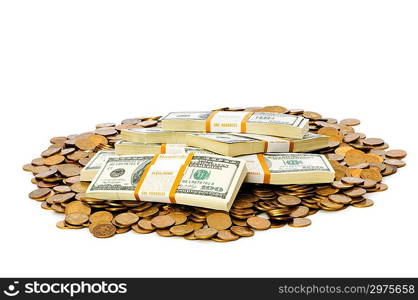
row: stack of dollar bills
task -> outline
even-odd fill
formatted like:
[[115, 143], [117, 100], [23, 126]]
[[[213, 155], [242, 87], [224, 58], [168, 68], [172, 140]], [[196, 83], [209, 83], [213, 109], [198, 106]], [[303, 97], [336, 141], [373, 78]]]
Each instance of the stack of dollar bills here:
[[185, 112], [171, 113], [159, 120], [158, 127], [122, 129], [121, 134], [122, 140], [116, 143], [114, 151], [100, 150], [87, 164], [81, 172], [81, 181], [92, 181], [86, 193], [87, 197], [108, 200], [136, 200], [180, 204], [228, 211], [232, 204], [243, 182], [262, 184], [274, 184], [279, 185], [328, 183], [333, 181], [335, 172], [324, 155], [309, 152], [328, 147], [328, 137], [308, 132], [309, 120], [302, 117], [278, 113], [231, 111], [216, 111], [212, 112]]

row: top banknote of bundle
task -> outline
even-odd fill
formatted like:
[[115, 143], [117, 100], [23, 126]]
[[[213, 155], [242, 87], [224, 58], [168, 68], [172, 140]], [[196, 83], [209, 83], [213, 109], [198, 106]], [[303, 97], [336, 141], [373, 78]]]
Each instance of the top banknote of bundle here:
[[245, 161], [241, 159], [212, 155], [199, 155], [191, 153], [179, 155], [160, 154], [152, 155], [140, 155], [109, 157], [97, 174], [90, 185], [86, 193], [86, 197], [108, 200], [137, 200], [167, 203], [174, 203], [228, 211], [231, 206], [246, 175]]
[[95, 155], [84, 167], [81, 171], [80, 174], [80, 181], [90, 181], [94, 178], [98, 171], [103, 165], [108, 158], [112, 156], [116, 156], [116, 155], [115, 151], [109, 150], [101, 150], [103, 151], [98, 151]]
[[122, 129], [121, 134], [122, 140], [129, 142], [133, 142], [145, 144], [160, 144], [164, 143], [169, 144], [184, 144], [185, 140], [185, 135], [190, 132], [176, 132], [165, 130], [161, 128], [157, 127], [153, 127], [151, 128], [138, 128]]
[[243, 155], [239, 158], [246, 159], [248, 172], [244, 182], [254, 183], [275, 184], [281, 185], [296, 184], [310, 184], [329, 183], [333, 181], [335, 176], [335, 172], [326, 157], [320, 154], [304, 153], [265, 153], [263, 154]]
[[320, 135], [312, 133], [307, 133], [302, 139], [282, 138], [270, 136], [242, 133], [191, 133], [186, 136], [186, 144], [192, 146], [201, 148], [220, 154], [228, 156], [234, 156], [257, 153], [268, 152], [274, 153], [287, 152], [307, 152], [328, 147], [328, 136]]
[[123, 141], [119, 141], [115, 143], [115, 151], [117, 155], [126, 155], [149, 154], [186, 154], [190, 153], [201, 154], [216, 154], [204, 149], [193, 147], [188, 146], [184, 144], [158, 144], [140, 143]]
[[177, 131], [220, 132], [249, 133], [295, 138], [302, 138], [308, 132], [309, 126], [309, 120], [303, 117], [279, 113], [263, 112], [229, 111], [215, 111], [211, 112], [173, 112], [161, 119], [162, 128], [168, 130]]

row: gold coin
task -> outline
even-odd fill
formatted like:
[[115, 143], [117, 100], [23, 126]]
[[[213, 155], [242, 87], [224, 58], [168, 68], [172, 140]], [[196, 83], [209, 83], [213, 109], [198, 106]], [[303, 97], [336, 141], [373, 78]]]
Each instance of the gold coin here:
[[240, 226], [232, 226], [230, 229], [232, 233], [233, 233], [239, 236], [244, 237], [250, 237], [254, 235], [254, 231], [246, 227]]
[[192, 226], [195, 231], [196, 231], [202, 228], [203, 227], [203, 223], [198, 223], [190, 221], [189, 221], [185, 224]]
[[64, 143], [67, 139], [68, 138], [64, 136], [60, 136], [58, 137], [54, 137], [50, 139], [50, 143], [53, 144], [60, 144]]
[[52, 210], [53, 210], [58, 213], [64, 213], [65, 209], [64, 211], [64, 207], [60, 206], [62, 205], [56, 204], [55, 203], [50, 206]]
[[391, 158], [397, 159], [401, 159], [407, 156], [407, 152], [403, 150], [398, 150], [399, 149], [395, 150], [390, 150], [386, 152], [385, 153], [386, 157]]
[[338, 129], [337, 129], [333, 127], [323, 127], [319, 129], [317, 133], [321, 135], [332, 136], [338, 136], [340, 134]]
[[340, 125], [341, 124], [349, 126], [355, 126], [360, 124], [360, 120], [352, 118], [346, 118], [348, 119], [344, 119], [340, 121]]
[[75, 194], [76, 193], [71, 192], [69, 193], [65, 193], [57, 194], [52, 196], [47, 199], [48, 203], [52, 204], [53, 203], [63, 203], [68, 201], [74, 198]]
[[70, 187], [73, 192], [80, 193], [85, 193], [87, 190], [89, 186], [89, 183], [87, 182], [79, 182], [72, 184]]
[[105, 222], [109, 223], [111, 222], [113, 218], [113, 214], [109, 212], [105, 211], [98, 211], [90, 215], [89, 219], [91, 223]]
[[343, 141], [346, 143], [351, 143], [356, 141], [361, 137], [360, 134], [356, 133], [349, 133], [344, 136]]
[[363, 143], [366, 145], [372, 146], [376, 146], [380, 145], [384, 143], [384, 140], [383, 140], [379, 138], [367, 138], [363, 140]]
[[143, 121], [137, 124], [139, 125], [146, 128], [148, 127], [152, 127], [158, 124], [158, 122], [153, 120], [148, 120], [150, 121]]
[[239, 226], [247, 226], [246, 219], [241, 219], [233, 218], [231, 219], [233, 224]]
[[81, 159], [89, 156], [89, 152], [81, 151], [79, 150], [67, 155], [67, 158], [68, 160], [77, 161]]
[[402, 167], [406, 165], [407, 164], [403, 161], [398, 159], [385, 159], [384, 162], [386, 164], [397, 167]]
[[361, 177], [362, 178], [366, 180], [366, 179], [370, 179], [376, 181], [376, 182], [380, 182], [382, 180], [382, 176], [380, 170], [376, 167], [370, 167], [372, 168], [362, 170], [360, 175]]
[[57, 165], [64, 161], [65, 159], [65, 157], [61, 155], [52, 155], [54, 156], [50, 156], [44, 159], [44, 164], [47, 165], [51, 166], [52, 165]]
[[[153, 217], [151, 221], [152, 225], [159, 229], [161, 229], [169, 227], [175, 224], [176, 222], [176, 220], [172, 217], [169, 215], [164, 215], [160, 216]], [[187, 220], [187, 217], [186, 218]]]
[[150, 217], [157, 214], [159, 210], [158, 207], [153, 206], [143, 211], [136, 213], [137, 216], [142, 217]]
[[368, 207], [372, 206], [374, 203], [372, 200], [368, 199], [364, 199], [363, 201], [356, 203], [352, 204], [352, 206], [361, 208]]
[[192, 233], [183, 236], [184, 239], [189, 240], [195, 240], [199, 239], [195, 236], [194, 232], [190, 232]]
[[388, 189], [388, 186], [386, 184], [380, 183], [375, 186], [380, 190], [377, 191], [384, 191]]
[[339, 190], [340, 189], [329, 186], [326, 186], [324, 187], [320, 187], [316, 189], [315, 193], [322, 196], [326, 196], [337, 193]]
[[60, 152], [61, 150], [61, 148], [59, 147], [52, 147], [50, 148], [49, 148], [41, 153], [41, 156], [44, 157], [48, 157], [56, 154]]
[[365, 153], [365, 158], [368, 163], [379, 163], [383, 162], [384, 159], [379, 155], [372, 153], [367, 153], [366, 155]]
[[271, 220], [271, 228], [280, 228], [285, 226], [286, 224], [287, 226], [287, 221], [281, 221]]
[[66, 193], [71, 192], [71, 190], [68, 186], [64, 185], [61, 185], [53, 187], [54, 192], [61, 193]]
[[222, 230], [217, 233], [217, 238], [218, 238], [224, 241], [234, 241], [240, 238], [239, 237], [239, 236], [234, 234], [229, 230]]
[[287, 208], [280, 208], [276, 209], [271, 209], [266, 212], [271, 216], [288, 216], [291, 212], [291, 210]]
[[65, 206], [65, 214], [69, 214], [78, 212], [83, 214], [90, 215], [91, 211], [91, 208], [86, 204], [80, 201], [72, 201]]
[[147, 230], [142, 228], [137, 224], [133, 224], [131, 227], [132, 230], [137, 233], [144, 234], [152, 233], [154, 231], [152, 230]]
[[214, 237], [210, 239], [213, 240], [211, 241], [226, 243], [224, 242], [229, 242], [226, 240], [224, 240], [217, 237]]
[[344, 194], [350, 197], [359, 197], [364, 195], [368, 192], [366, 190], [360, 187], [356, 187], [351, 189], [343, 191]]
[[199, 239], [209, 239], [215, 236], [218, 232], [218, 230], [214, 228], [201, 228], [203, 229], [199, 229], [194, 232], [194, 236]]
[[139, 220], [137, 224], [138, 224], [138, 226], [145, 230], [151, 230], [151, 231], [155, 229], [155, 228], [152, 223], [150, 219], [144, 219], [146, 218]]
[[[80, 181], [80, 176], [72, 176], [63, 180], [65, 184], [70, 184], [70, 185]], [[64, 176], [66, 176], [65, 174]]]
[[255, 216], [257, 217], [251, 217], [247, 219], [247, 224], [252, 228], [258, 230], [265, 230], [271, 227], [271, 223], [268, 219]]
[[359, 178], [361, 174], [362, 170], [360, 169], [355, 168], [351, 167], [347, 168], [349, 169], [346, 169], [345, 173], [346, 177], [355, 178]]
[[90, 141], [89, 137], [86, 137], [78, 139], [75, 142], [75, 144], [79, 149], [84, 150], [91, 150], [95, 149], [97, 145], [91, 140]]
[[309, 213], [309, 208], [305, 206], [299, 206], [291, 212], [289, 216], [293, 218], [302, 217], [304, 217], [308, 215]]
[[116, 227], [110, 223], [100, 223], [98, 224], [94, 224], [92, 227], [91, 231], [94, 236], [98, 238], [107, 238], [111, 237], [116, 234]]
[[32, 199], [38, 199], [46, 196], [51, 193], [52, 190], [49, 188], [39, 188], [29, 193], [29, 197]]
[[232, 222], [230, 217], [227, 213], [221, 212], [216, 212], [212, 213], [209, 213], [206, 217], [206, 221], [209, 227], [212, 228], [219, 230], [223, 230], [228, 228], [232, 226]]
[[60, 229], [71, 229], [68, 227], [67, 226], [64, 220], [60, 220], [62, 221], [58, 221], [56, 224], [56, 227]]
[[131, 227], [125, 227], [121, 228], [117, 228], [116, 230], [116, 234], [122, 234], [127, 232], [131, 230]]
[[318, 113], [310, 111], [304, 111], [302, 115], [304, 115], [302, 116], [311, 120], [318, 120], [322, 119], [322, 116]]
[[345, 158], [344, 161], [350, 166], [352, 166], [360, 164], [366, 162], [366, 158], [364, 152], [363, 152], [360, 150], [354, 149], [350, 149], [352, 150], [348, 150], [345, 154]]
[[88, 139], [96, 145], [96, 147], [100, 145], [107, 145], [108, 143], [108, 142], [107, 138], [101, 135], [98, 135], [97, 134], [90, 136]]
[[377, 182], [375, 180], [369, 179], [365, 179], [362, 185], [359, 185], [363, 188], [371, 188], [376, 186]]
[[352, 187], [353, 185], [345, 183], [341, 181], [335, 181], [332, 183], [332, 187], [333, 186], [338, 189], [347, 189]]
[[37, 166], [43, 166], [45, 164], [44, 160], [45, 162], [44, 158], [35, 158], [37, 159], [33, 159], [31, 162], [32, 165]]
[[41, 208], [48, 210], [52, 210], [52, 209], [49, 204], [45, 201], [44, 200], [41, 204]]
[[169, 216], [175, 220], [175, 225], [179, 225], [185, 223], [187, 220], [187, 215], [182, 212], [173, 212], [169, 213]]
[[126, 226], [130, 226], [138, 222], [139, 221], [139, 217], [135, 214], [134, 213], [126, 212], [127, 213], [122, 213], [118, 215], [114, 218], [115, 222], [119, 225]]
[[239, 194], [236, 199], [235, 201], [239, 201], [239, 200], [251, 202], [255, 202], [259, 200], [260, 199], [256, 196], [251, 194]]
[[318, 204], [322, 209], [329, 210], [339, 210], [343, 208], [345, 206], [342, 204], [331, 201], [327, 198], [328, 199], [322, 199]]
[[81, 225], [89, 221], [89, 216], [85, 214], [76, 212], [75, 213], [67, 214], [65, 218], [65, 222], [68, 224], [75, 225]]
[[45, 172], [39, 173], [35, 175], [35, 179], [44, 179], [52, 176], [56, 174], [57, 172], [57, 170], [55, 169], [51, 169]]
[[103, 136], [109, 136], [117, 134], [117, 130], [113, 128], [102, 128], [95, 130], [95, 133]]
[[74, 164], [62, 164], [57, 166], [57, 170], [64, 176], [67, 177], [75, 177], [74, 179], [74, 181], [76, 177], [78, 180], [74, 182], [71, 181], [73, 180], [68, 181], [69, 179], [70, 178], [67, 179], [67, 183], [71, 184], [72, 183], [78, 182], [80, 181], [78, 176], [76, 175], [79, 175], [81, 171], [81, 167], [78, 166]]
[[283, 196], [279, 196], [277, 200], [278, 200], [280, 204], [288, 206], [292, 206], [299, 205], [301, 202], [300, 198], [299, 198], [295, 196], [285, 195], [281, 195]]
[[114, 127], [117, 125], [114, 123], [110, 122], [106, 122], [104, 123], [100, 123], [96, 125], [96, 129], [102, 128], [105, 127]]
[[341, 178], [342, 179], [340, 180], [344, 183], [352, 185], [358, 185], [363, 183], [364, 181], [364, 179], [356, 177], [345, 177]]
[[23, 166], [23, 170], [29, 172], [33, 172], [34, 168], [34, 165], [30, 164], [26, 164]]
[[311, 220], [307, 218], [294, 218], [289, 224], [289, 226], [294, 227], [305, 227], [310, 225], [311, 224]]
[[174, 235], [181, 236], [188, 234], [194, 231], [193, 227], [189, 225], [175, 225], [170, 228], [170, 232], [174, 234]]
[[284, 113], [288, 111], [285, 107], [279, 106], [267, 106], [259, 109], [257, 109], [257, 112], [269, 112], [280, 113]]
[[175, 235], [171, 233], [169, 229], [159, 229], [156, 231], [158, 235], [165, 237], [170, 237]]
[[332, 201], [336, 203], [343, 204], [347, 204], [351, 202], [352, 200], [351, 198], [345, 195], [341, 194], [336, 194], [332, 195], [329, 195], [328, 198]]
[[254, 204], [248, 201], [244, 201], [240, 200], [239, 201], [235, 201], [233, 204], [233, 207], [236, 208], [240, 208], [244, 209], [246, 208], [250, 208], [254, 206]]

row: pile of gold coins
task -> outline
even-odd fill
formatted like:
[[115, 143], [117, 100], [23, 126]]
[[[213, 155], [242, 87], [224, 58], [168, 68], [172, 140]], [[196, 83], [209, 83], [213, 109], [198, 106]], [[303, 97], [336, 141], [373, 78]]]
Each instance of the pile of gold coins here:
[[403, 150], [388, 150], [389, 146], [385, 141], [379, 138], [368, 138], [364, 133], [355, 132], [354, 127], [361, 122], [356, 119], [344, 119], [339, 122], [332, 118], [323, 118], [319, 113], [297, 109], [287, 109], [278, 105], [260, 108], [223, 108], [219, 110], [239, 110], [276, 112], [300, 115], [310, 120], [310, 131], [330, 137], [329, 147], [315, 152], [325, 154], [336, 172], [335, 181], [330, 184], [278, 186], [274, 185], [244, 184], [241, 189], [229, 213], [196, 207], [137, 201], [111, 201], [94, 199], [84, 196], [89, 184], [80, 180], [80, 171], [99, 150], [114, 149], [114, 143], [120, 140], [120, 131], [125, 128], [141, 128], [158, 126], [159, 117], [125, 119], [120, 124], [108, 123], [97, 124], [94, 131], [76, 135], [53, 137], [50, 141], [51, 145], [30, 163], [23, 166], [24, 170], [33, 173], [32, 183], [38, 188], [29, 193], [29, 198], [40, 202], [42, 208], [65, 214], [64, 220], [58, 222], [56, 226], [61, 229], [77, 229], [88, 228], [94, 237], [105, 238], [131, 231], [142, 234], [155, 232], [162, 237], [181, 236], [189, 240], [210, 240], [220, 242], [234, 241], [240, 238], [253, 236], [255, 231], [286, 226], [303, 227], [310, 225], [311, 221], [307, 216], [314, 214], [319, 210], [336, 211], [352, 206], [357, 207], [368, 207], [373, 205], [373, 201], [364, 197], [367, 193], [384, 191], [388, 186], [382, 182], [383, 177], [396, 173], [398, 168], [405, 166], [403, 159], [408, 154]]

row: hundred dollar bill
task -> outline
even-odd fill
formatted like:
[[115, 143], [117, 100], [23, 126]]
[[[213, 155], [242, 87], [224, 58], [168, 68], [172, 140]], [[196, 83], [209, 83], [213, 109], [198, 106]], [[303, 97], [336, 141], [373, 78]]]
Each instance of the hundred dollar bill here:
[[101, 150], [103, 151], [98, 151], [95, 155], [85, 166], [81, 171], [80, 174], [80, 180], [83, 181], [91, 181], [107, 159], [109, 157], [116, 156], [116, 155], [115, 151]]
[[186, 154], [190, 153], [201, 154], [214, 154], [213, 152], [203, 149], [195, 147], [188, 146], [184, 144], [147, 144], [131, 142], [122, 141], [118, 141], [115, 145], [115, 150], [117, 155], [124, 155], [147, 154]]
[[99, 171], [86, 192], [86, 197], [109, 200], [137, 200], [167, 203], [175, 203], [228, 211], [233, 202], [246, 174], [245, 161], [241, 159], [212, 155], [203, 155], [190, 153], [178, 155], [159, 154], [155, 155], [140, 155], [109, 157]]
[[140, 128], [122, 129], [121, 134], [122, 140], [130, 142], [134, 142], [146, 144], [158, 144], [162, 143], [179, 144], [184, 144], [185, 140], [185, 135], [190, 132], [176, 132], [165, 130], [161, 128], [157, 127], [153, 127], [151, 128]]
[[284, 138], [262, 135], [243, 133], [191, 133], [186, 136], [186, 144], [197, 147], [209, 150], [216, 153], [229, 156], [234, 156], [257, 153], [268, 152], [276, 153], [279, 152], [307, 152], [327, 147], [329, 138], [325, 136], [312, 133], [307, 133], [302, 139]]
[[302, 138], [308, 132], [309, 120], [299, 116], [278, 113], [266, 112], [230, 111], [207, 111], [205, 112], [173, 112], [161, 119], [162, 128], [167, 130], [178, 131], [216, 132], [250, 133], [295, 138]]
[[277, 184], [309, 184], [328, 183], [333, 181], [335, 176], [334, 170], [324, 155], [305, 153], [266, 153], [262, 154], [257, 154], [242, 156], [239, 158], [246, 159], [248, 172], [244, 182], [254, 183]]

